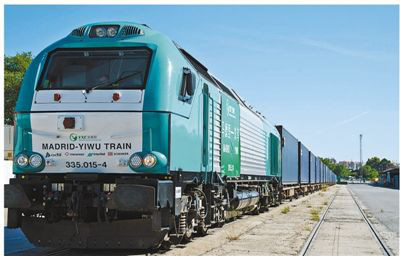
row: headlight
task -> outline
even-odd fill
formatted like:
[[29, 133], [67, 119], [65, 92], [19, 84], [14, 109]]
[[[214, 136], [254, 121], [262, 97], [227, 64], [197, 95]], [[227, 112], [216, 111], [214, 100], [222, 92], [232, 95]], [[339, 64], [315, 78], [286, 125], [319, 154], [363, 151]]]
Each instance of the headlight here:
[[130, 159], [130, 163], [132, 168], [137, 168], [141, 166], [142, 164], [142, 160], [140, 156], [136, 154], [134, 154]]
[[143, 164], [144, 166], [149, 168], [155, 166], [155, 165], [157, 161], [156, 157], [152, 154], [148, 154], [144, 157], [143, 162]]
[[98, 27], [94, 30], [96, 31], [96, 36], [99, 37], [105, 37], [107, 32], [106, 33], [106, 29], [103, 27]]
[[37, 168], [41, 166], [43, 161], [41, 156], [37, 154], [33, 154], [29, 159], [29, 161], [30, 165], [34, 168]]
[[117, 33], [117, 28], [113, 26], [114, 27], [109, 27], [107, 30], [107, 36], [110, 37], [114, 37]]
[[29, 161], [27, 156], [25, 154], [21, 154], [19, 155], [18, 155], [16, 159], [16, 163], [17, 163], [19, 167], [25, 167], [27, 166]]

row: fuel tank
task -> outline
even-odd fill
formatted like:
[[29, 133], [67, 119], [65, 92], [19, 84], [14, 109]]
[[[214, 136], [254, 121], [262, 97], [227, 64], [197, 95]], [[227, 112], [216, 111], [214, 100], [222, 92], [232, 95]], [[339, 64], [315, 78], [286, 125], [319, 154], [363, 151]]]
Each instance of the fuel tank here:
[[256, 205], [259, 201], [259, 193], [255, 191], [240, 191], [238, 192], [237, 192], [235, 197], [230, 201], [230, 209], [233, 210], [239, 210]]

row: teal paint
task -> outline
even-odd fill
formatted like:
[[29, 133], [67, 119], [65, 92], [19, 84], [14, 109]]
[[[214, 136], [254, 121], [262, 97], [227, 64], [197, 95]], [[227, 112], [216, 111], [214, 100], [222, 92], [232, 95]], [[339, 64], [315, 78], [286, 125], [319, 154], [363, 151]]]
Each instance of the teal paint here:
[[264, 132], [265, 136], [264, 140], [265, 154], [265, 162], [266, 174], [267, 176], [271, 176], [271, 160], [270, 151], [271, 149], [269, 143], [270, 145], [270, 133], [266, 131], [266, 129], [264, 126]]
[[263, 119], [263, 129], [265, 133], [265, 142], [264, 140], [265, 145], [266, 159], [265, 163], [266, 167], [266, 175], [269, 176], [281, 177], [281, 163], [280, 156], [281, 152], [280, 147], [280, 136], [278, 131], [275, 126], [270, 123], [265, 119]]
[[234, 100], [227, 96], [223, 94], [222, 97], [222, 114], [221, 119], [222, 123], [221, 136], [221, 170], [222, 176], [236, 177], [240, 175], [240, 111], [239, 104]]
[[271, 175], [274, 176], [279, 176], [280, 169], [279, 166], [279, 154], [280, 150], [279, 139], [278, 137], [272, 134], [270, 134], [270, 148], [271, 166]]
[[[16, 113], [16, 124], [14, 138], [14, 144], [13, 155], [16, 156], [20, 154], [21, 153], [28, 152], [32, 152], [32, 139], [31, 118], [30, 114], [24, 113], [25, 114], [20, 113]], [[13, 165], [13, 172], [14, 174], [25, 173], [24, 169], [22, 169], [18, 168], [14, 160]]]
[[[209, 104], [210, 106], [209, 98], [208, 85], [204, 84], [203, 91], [203, 147], [202, 145], [203, 151], [203, 158], [204, 178], [206, 184], [207, 184], [211, 182], [210, 177], [211, 179], [211, 175], [208, 175], [209, 170], [212, 170], [212, 166], [209, 165], [214, 161], [209, 161], [210, 159], [210, 145], [214, 145], [210, 142], [210, 137], [209, 133], [210, 129], [210, 117]], [[211, 135], [213, 131], [212, 129], [211, 133]]]
[[[163, 155], [167, 160], [169, 155], [169, 147], [168, 143], [169, 139], [169, 113], [149, 112], [143, 112], [142, 117], [142, 152], [158, 152], [162, 155], [156, 155], [159, 156]], [[156, 165], [155, 167], [142, 169], [139, 171], [145, 171], [153, 173], [168, 173], [169, 169], [168, 163], [161, 165]], [[162, 159], [163, 157], [159, 158]]]
[[215, 100], [210, 97], [210, 94], [209, 97], [209, 101], [211, 105], [211, 132], [209, 136], [211, 139], [210, 144], [212, 145], [209, 145], [211, 154], [209, 154], [209, 163], [211, 163], [211, 170], [214, 171], [214, 149], [215, 151], [214, 144], [215, 140], [214, 136], [215, 128], [215, 117], [214, 119], [215, 113]]
[[203, 93], [203, 148], [203, 165], [204, 167], [208, 167], [209, 163], [209, 144], [210, 146], [209, 137], [209, 131], [210, 127], [209, 120], [209, 101], [208, 86], [204, 84]]
[[171, 114], [171, 149], [170, 166], [171, 170], [179, 170], [195, 172], [200, 172], [204, 170], [202, 153], [203, 140], [202, 136], [203, 132], [203, 104], [202, 106], [203, 97], [201, 88], [198, 88], [192, 102], [192, 109], [189, 118], [174, 114]]

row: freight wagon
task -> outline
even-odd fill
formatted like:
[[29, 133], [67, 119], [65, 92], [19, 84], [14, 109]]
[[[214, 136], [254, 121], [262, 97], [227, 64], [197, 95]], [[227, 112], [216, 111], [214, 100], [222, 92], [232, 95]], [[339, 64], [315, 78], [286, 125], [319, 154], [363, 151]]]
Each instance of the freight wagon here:
[[[120, 22], [106, 22], [86, 25], [73, 30], [69, 35], [46, 48], [36, 56], [25, 74], [17, 102], [13, 170], [15, 176], [5, 188], [5, 206], [8, 210], [8, 228], [21, 227], [30, 242], [37, 246], [80, 248], [155, 248], [190, 240], [193, 235], [204, 235], [209, 228], [221, 225], [239, 215], [249, 213], [256, 214], [280, 203], [282, 199], [297, 196], [308, 183], [321, 184], [320, 174], [310, 181], [309, 172], [313, 170], [308, 163], [308, 149], [302, 148], [297, 139], [281, 127], [277, 128], [261, 114], [250, 106], [234, 91], [209, 72], [206, 67], [171, 39], [143, 24]], [[319, 158], [315, 165], [321, 170]], [[284, 193], [288, 187], [292, 194]]]

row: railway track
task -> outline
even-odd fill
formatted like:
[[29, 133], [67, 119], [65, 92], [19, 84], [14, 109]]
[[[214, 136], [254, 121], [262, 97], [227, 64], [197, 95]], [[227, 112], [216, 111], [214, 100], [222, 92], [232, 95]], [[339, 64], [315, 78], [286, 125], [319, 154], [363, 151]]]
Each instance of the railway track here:
[[337, 195], [338, 191], [337, 190], [334, 196], [329, 203], [320, 220], [314, 228], [311, 233], [309, 237], [299, 254], [299, 255], [303, 256], [307, 255], [308, 250], [311, 248], [311, 245], [318, 232], [318, 231], [326, 216], [326, 215], [330, 208]]
[[61, 249], [51, 252], [49, 252], [44, 255], [48, 256], [59, 256], [70, 255], [68, 254], [72, 251], [69, 249]]
[[354, 195], [350, 189], [349, 190], [350, 194], [352, 197], [363, 218], [368, 225], [374, 236], [377, 240], [380, 245], [383, 252], [385, 256], [391, 256], [391, 252], [389, 248], [388, 248], [379, 234], [375, 229], [370, 221], [364, 212], [360, 205], [357, 201]]
[[[323, 223], [325, 222], [327, 213], [328, 213], [331, 208], [332, 204], [336, 198], [338, 191], [337, 191], [324, 212], [320, 220], [315, 226], [310, 235], [308, 239], [301, 250], [298, 255], [300, 256], [304, 256], [308, 255], [311, 250], [314, 241], [315, 241], [319, 231]], [[363, 220], [367, 225], [373, 235], [373, 236], [377, 241], [380, 247], [381, 252], [386, 256], [390, 256], [392, 255], [390, 250], [386, 245], [378, 233], [375, 229], [370, 221], [360, 206], [360, 205], [352, 192], [348, 189], [349, 192], [361, 215]]]

